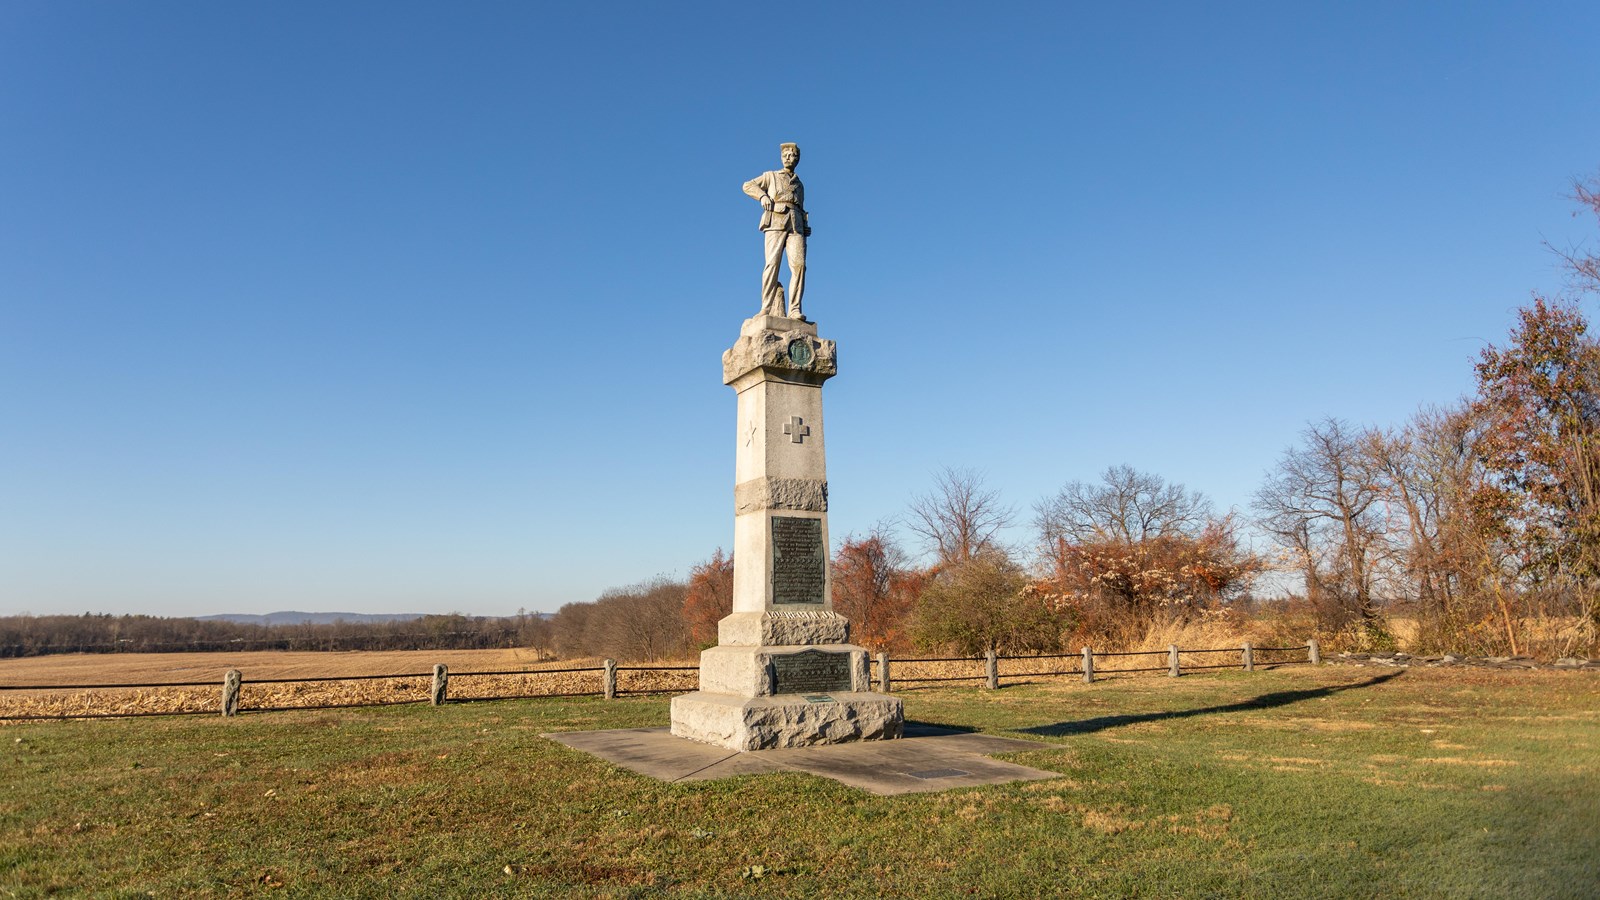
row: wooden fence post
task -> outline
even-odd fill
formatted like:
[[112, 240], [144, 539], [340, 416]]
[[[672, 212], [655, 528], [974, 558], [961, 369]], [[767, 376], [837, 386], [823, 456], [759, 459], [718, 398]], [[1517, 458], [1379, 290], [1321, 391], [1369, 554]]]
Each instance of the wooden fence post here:
[[999, 688], [997, 658], [996, 650], [990, 649], [986, 655], [986, 680], [988, 689], [995, 690]]
[[430, 705], [439, 706], [445, 702], [447, 693], [448, 675], [447, 665], [442, 664], [434, 664], [430, 696]]
[[1179, 648], [1175, 643], [1169, 646], [1169, 677], [1180, 677], [1180, 671]]
[[1247, 642], [1243, 645], [1242, 654], [1243, 669], [1246, 671], [1254, 671], [1252, 644]]
[[236, 716], [238, 709], [239, 696], [243, 677], [238, 669], [230, 669], [225, 674], [223, 688], [221, 712], [222, 716], [227, 717]]
[[1309, 662], [1313, 665], [1320, 665], [1321, 661], [1319, 642], [1314, 638], [1308, 640], [1308, 654]]
[[888, 652], [881, 652], [878, 654], [879, 670], [879, 678], [880, 692], [887, 694], [891, 692], [890, 663]]
[[1087, 646], [1082, 648], [1083, 663], [1082, 666], [1084, 683], [1092, 683], [1094, 680], [1094, 666], [1092, 649]]
[[617, 662], [613, 659], [608, 658], [603, 660], [604, 674], [604, 699], [615, 699], [617, 688]]

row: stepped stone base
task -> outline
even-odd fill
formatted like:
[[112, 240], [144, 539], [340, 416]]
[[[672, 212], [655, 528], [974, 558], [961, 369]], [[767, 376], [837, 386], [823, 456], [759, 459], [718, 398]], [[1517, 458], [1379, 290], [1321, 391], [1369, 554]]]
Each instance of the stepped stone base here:
[[899, 698], [867, 692], [837, 692], [806, 699], [806, 695], [780, 695], [749, 698], [736, 695], [699, 692], [674, 697], [671, 704], [671, 731], [672, 735], [737, 751], [778, 749], [866, 740], [901, 738], [903, 730], [903, 705]]

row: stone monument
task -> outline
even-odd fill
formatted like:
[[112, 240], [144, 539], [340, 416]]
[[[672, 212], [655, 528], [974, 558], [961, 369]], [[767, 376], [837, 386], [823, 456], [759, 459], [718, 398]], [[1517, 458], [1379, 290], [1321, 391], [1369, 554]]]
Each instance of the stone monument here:
[[[744, 321], [738, 340], [723, 355], [723, 379], [737, 394], [733, 612], [719, 623], [717, 646], [702, 652], [699, 691], [672, 699], [671, 734], [736, 750], [757, 750], [900, 737], [904, 723], [900, 699], [870, 691], [868, 652], [849, 643], [849, 621], [833, 611], [828, 557], [827, 492], [821, 388], [837, 371], [834, 341], [819, 339], [817, 326], [801, 317], [805, 243], [809, 230], [801, 185], [794, 173], [800, 149], [789, 143], [780, 149], [785, 167], [747, 182], [743, 190], [762, 204], [766, 250], [761, 313]], [[787, 252], [793, 282], [784, 316], [783, 287], [777, 280], [778, 257]]]

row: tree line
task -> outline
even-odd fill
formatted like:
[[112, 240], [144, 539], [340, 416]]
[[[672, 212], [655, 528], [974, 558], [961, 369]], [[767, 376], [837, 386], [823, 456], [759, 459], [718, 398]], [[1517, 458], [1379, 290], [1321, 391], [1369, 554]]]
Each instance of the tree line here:
[[170, 652], [253, 650], [303, 650], [307, 651], [479, 649], [528, 646], [547, 652], [549, 645], [550, 622], [540, 615], [523, 612], [511, 617], [472, 617], [459, 614], [429, 615], [404, 621], [285, 624], [240, 623], [223, 620], [131, 615], [88, 614], [0, 617], [0, 657], [34, 656], [59, 653]]

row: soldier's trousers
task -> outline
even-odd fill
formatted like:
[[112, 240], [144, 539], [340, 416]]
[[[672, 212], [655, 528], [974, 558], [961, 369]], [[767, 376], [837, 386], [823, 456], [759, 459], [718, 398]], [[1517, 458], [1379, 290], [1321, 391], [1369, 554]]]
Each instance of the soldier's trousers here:
[[806, 255], [806, 237], [793, 231], [764, 231], [765, 241], [765, 263], [762, 275], [762, 313], [766, 315], [784, 316], [784, 288], [779, 279], [780, 257], [786, 254], [791, 274], [791, 282], [788, 293], [787, 316], [793, 318], [800, 318], [805, 279]]

